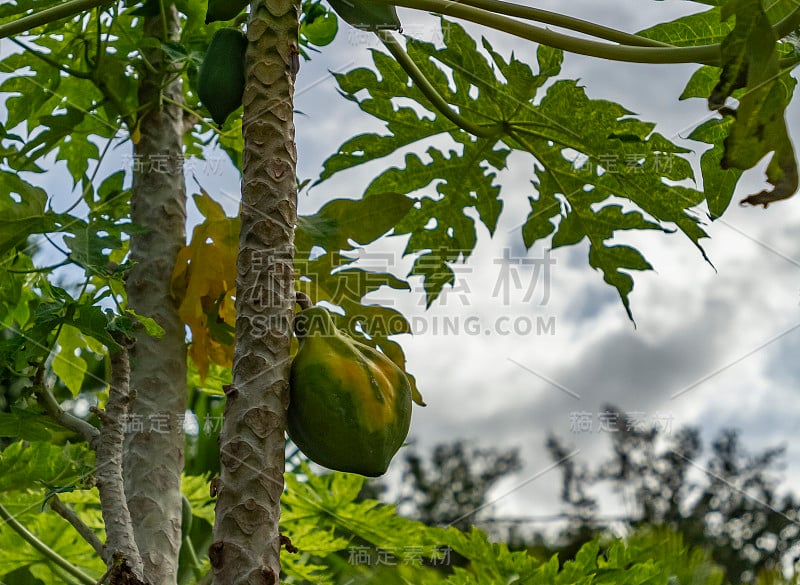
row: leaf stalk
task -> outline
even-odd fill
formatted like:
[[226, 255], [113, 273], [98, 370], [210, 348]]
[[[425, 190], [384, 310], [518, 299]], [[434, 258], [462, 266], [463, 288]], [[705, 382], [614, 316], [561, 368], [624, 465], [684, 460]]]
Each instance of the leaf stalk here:
[[458, 127], [476, 136], [483, 138], [498, 137], [503, 131], [502, 125], [496, 124], [486, 127], [478, 125], [464, 118], [445, 100], [415, 63], [389, 30], [376, 31], [377, 35], [392, 55], [406, 72], [420, 90], [431, 102], [438, 111]]
[[70, 562], [44, 543], [19, 522], [1, 503], [0, 505], [0, 518], [26, 542], [56, 566], [62, 569], [79, 580], [83, 585], [95, 585], [96, 581], [91, 577]]
[[37, 27], [49, 24], [56, 21], [71, 17], [99, 6], [108, 5], [114, 3], [110, 0], [71, 0], [62, 4], [19, 18], [12, 22], [0, 25], [0, 39], [5, 38], [22, 33]]

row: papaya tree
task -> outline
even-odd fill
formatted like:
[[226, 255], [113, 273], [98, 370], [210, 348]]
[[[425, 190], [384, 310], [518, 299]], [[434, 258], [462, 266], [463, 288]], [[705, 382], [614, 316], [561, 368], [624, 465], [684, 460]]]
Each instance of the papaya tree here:
[[[793, 195], [798, 185], [796, 161], [783, 114], [793, 94], [800, 10], [790, 0], [699, 2], [706, 10], [635, 33], [501, 0], [370, 0], [331, 2], [333, 13], [317, 2], [278, 0], [206, 3], [199, 0], [20, 0], [0, 6], [5, 117], [0, 128], [0, 224], [3, 411], [0, 424], [5, 443], [0, 486], [41, 489], [15, 495], [16, 510], [0, 507], [10, 531], [47, 559], [41, 566], [18, 559], [9, 571], [56, 582], [95, 582], [167, 584], [212, 578], [217, 583], [278, 583], [282, 572], [280, 549], [342, 550], [341, 540], [310, 537], [315, 525], [331, 527], [319, 510], [339, 510], [340, 528], [358, 532], [353, 507], [359, 480], [343, 476], [315, 480], [305, 467], [284, 486], [289, 381], [295, 309], [322, 302], [337, 307], [336, 327], [404, 371], [403, 350], [391, 336], [411, 331], [402, 313], [363, 300], [381, 286], [407, 290], [408, 281], [392, 273], [370, 273], [355, 265], [351, 252], [388, 234], [407, 237], [405, 253], [415, 258], [410, 276], [423, 278], [428, 307], [454, 282], [453, 264], [467, 260], [477, 244], [476, 220], [493, 233], [503, 208], [497, 175], [514, 151], [532, 156], [530, 211], [520, 230], [526, 247], [548, 238], [554, 248], [589, 241], [589, 263], [615, 288], [628, 315], [633, 271], [652, 268], [640, 250], [611, 241], [624, 230], [680, 231], [702, 252], [702, 204], [714, 219], [726, 211], [741, 173], [769, 155], [767, 190], [750, 195], [742, 203], [765, 206]], [[373, 66], [335, 75], [342, 94], [385, 125], [386, 133], [350, 137], [326, 162], [317, 183], [412, 145], [428, 145], [377, 175], [358, 199], [329, 201], [314, 214], [298, 217], [293, 95], [300, 62], [331, 42], [339, 26], [336, 13], [345, 23], [377, 35], [386, 50], [372, 52]], [[679, 98], [704, 98], [715, 115], [692, 130], [690, 138], [708, 144], [697, 178], [683, 149], [617, 103], [590, 99], [577, 81], [560, 78], [563, 51], [614, 61], [699, 65]], [[193, 201], [204, 217], [186, 244], [188, 159], [207, 157], [211, 145], [224, 151], [242, 174], [239, 216], [230, 219], [201, 185]], [[217, 465], [185, 460], [185, 410], [207, 415], [225, 399]], [[439, 14], [445, 34], [440, 45], [399, 37], [395, 5]], [[534, 60], [502, 55], [485, 39], [479, 45], [453, 17], [529, 41]], [[456, 536], [435, 532], [424, 538], [452, 543], [478, 567], [490, 547], [480, 535]], [[358, 509], [383, 529], [360, 533], [363, 538], [407, 536], [412, 527], [380, 511]], [[211, 526], [209, 504], [184, 468], [220, 472], [209, 482], [214, 504], [213, 534], [198, 535], [196, 518]], [[39, 516], [24, 516], [42, 503], [43, 493], [50, 509], [68, 522], [69, 531], [52, 532]], [[292, 580], [313, 579], [303, 563], [286, 554], [282, 573]], [[548, 572], [548, 566], [503, 555], [509, 571]], [[108, 173], [103, 163], [122, 148], [129, 170]], [[597, 567], [594, 544], [580, 561], [583, 575]], [[70, 181], [49, 180], [47, 171], [62, 161]], [[214, 41], [220, 31], [237, 41], [220, 49]], [[628, 172], [609, 172], [609, 160], [625, 161]], [[413, 375], [405, 374], [410, 393], [421, 403]], [[206, 562], [193, 553], [200, 541], [209, 550]], [[619, 552], [619, 566], [638, 570]], [[398, 98], [419, 107], [395, 106]]]

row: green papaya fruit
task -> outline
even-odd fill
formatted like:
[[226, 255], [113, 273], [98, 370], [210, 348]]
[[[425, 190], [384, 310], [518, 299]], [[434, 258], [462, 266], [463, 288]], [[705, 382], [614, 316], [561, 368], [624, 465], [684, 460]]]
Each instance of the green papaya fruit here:
[[299, 341], [299, 349], [291, 365], [290, 380], [290, 400], [288, 410], [288, 434], [300, 450], [313, 461], [330, 469], [375, 477], [385, 473], [391, 460], [403, 443], [409, 430], [411, 414], [411, 387], [405, 372], [381, 352], [357, 341], [337, 329], [328, 310], [320, 307], [312, 307], [297, 314], [295, 328]]
[[241, 106], [245, 83], [244, 61], [247, 44], [246, 36], [237, 28], [222, 28], [215, 32], [201, 66], [198, 78], [198, 96], [210, 113], [215, 122], [221, 127], [229, 115]]
[[207, 13], [206, 12], [205, 24], [209, 24], [218, 21], [226, 21], [231, 20], [237, 16], [249, 6], [251, 0], [208, 0]]
[[399, 30], [401, 25], [394, 5], [385, 4], [368, 0], [328, 0], [329, 4], [341, 18], [356, 28], [369, 31], [386, 30]]

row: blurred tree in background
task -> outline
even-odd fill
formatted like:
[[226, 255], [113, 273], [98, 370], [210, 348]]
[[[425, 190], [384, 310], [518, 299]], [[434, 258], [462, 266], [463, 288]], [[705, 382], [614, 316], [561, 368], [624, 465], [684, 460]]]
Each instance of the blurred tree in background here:
[[[567, 544], [562, 553], [576, 551], [599, 531], [608, 529], [611, 523], [598, 515], [598, 491], [604, 483], [622, 497], [629, 516], [613, 519], [630, 530], [644, 526], [665, 527], [683, 533], [686, 544], [703, 547], [711, 552], [713, 560], [723, 566], [730, 582], [753, 582], [760, 572], [787, 567], [796, 567], [800, 554], [800, 525], [798, 521], [798, 500], [793, 493], [779, 494], [781, 462], [786, 447], [771, 447], [755, 453], [748, 451], [741, 442], [738, 429], [724, 429], [713, 439], [709, 455], [703, 460], [700, 428], [693, 426], [683, 427], [671, 434], [655, 428], [643, 428], [622, 422], [611, 435], [612, 455], [593, 469], [582, 467], [571, 458], [559, 465], [562, 475], [562, 500], [568, 525], [561, 536]], [[552, 460], [560, 461], [569, 450], [559, 438], [550, 436], [547, 444]], [[619, 421], [627, 421], [631, 418], [613, 405], [604, 409]]]
[[[521, 518], [503, 531], [484, 512], [491, 507], [491, 490], [504, 478], [523, 468], [517, 449], [481, 448], [462, 440], [437, 445], [424, 456], [412, 447], [404, 455], [402, 481], [396, 492], [379, 479], [365, 482], [359, 499], [392, 499], [403, 514], [431, 526], [452, 526], [468, 532], [475, 523], [489, 529], [516, 550], [526, 550], [544, 560], [557, 553], [561, 564], [574, 558], [583, 545], [603, 535], [640, 533], [649, 529], [682, 533], [684, 545], [706, 549], [712, 560], [724, 568], [729, 583], [766, 582], [784, 568], [796, 568], [800, 554], [800, 531], [798, 498], [792, 493], [780, 494], [783, 446], [751, 452], [743, 446], [738, 429], [724, 429], [711, 441], [709, 454], [704, 458], [700, 428], [690, 425], [673, 431], [625, 423], [632, 417], [613, 405], [604, 410], [620, 423], [611, 434], [611, 455], [593, 466], [567, 455], [573, 450], [558, 436], [548, 436], [546, 447], [561, 474], [561, 513], [541, 520], [563, 520], [564, 525], [556, 538], [542, 530], [535, 518]], [[602, 504], [612, 493], [618, 496], [626, 514], [615, 516], [602, 515]], [[531, 531], [520, 528], [533, 523]]]

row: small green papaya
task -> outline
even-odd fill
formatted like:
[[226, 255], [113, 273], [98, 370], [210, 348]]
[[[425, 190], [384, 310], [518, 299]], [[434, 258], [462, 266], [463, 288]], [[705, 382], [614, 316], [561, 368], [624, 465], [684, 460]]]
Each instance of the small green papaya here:
[[329, 4], [341, 18], [356, 28], [369, 31], [386, 30], [399, 30], [401, 25], [394, 5], [385, 4], [368, 0], [328, 0]]
[[201, 101], [210, 112], [215, 122], [221, 127], [229, 115], [241, 106], [245, 84], [245, 66], [244, 62], [247, 40], [243, 32], [235, 28], [221, 28], [215, 32], [200, 68], [198, 79], [198, 95]]
[[375, 477], [385, 473], [391, 460], [403, 443], [409, 430], [411, 414], [411, 387], [405, 372], [382, 353], [353, 339], [337, 329], [328, 310], [314, 306], [296, 315], [295, 328], [299, 341], [299, 349], [291, 365], [290, 380], [290, 400], [288, 410], [288, 434], [300, 450], [313, 461], [330, 469]]
[[209, 24], [218, 21], [226, 21], [231, 20], [237, 16], [249, 6], [251, 0], [208, 0], [207, 13], [206, 12], [205, 24]]

